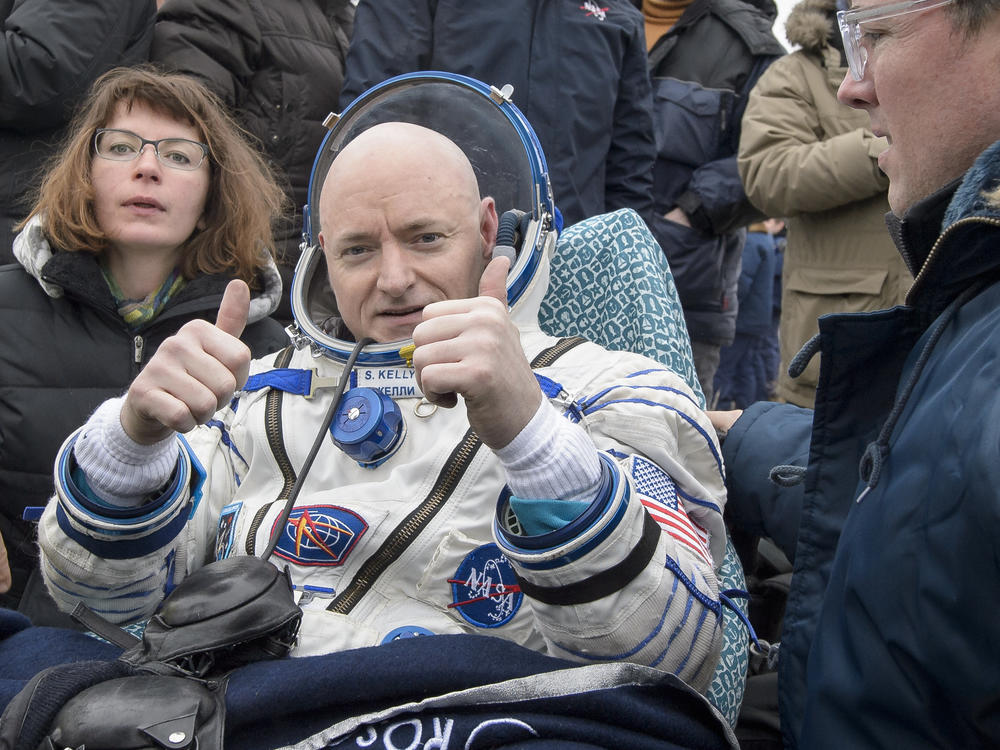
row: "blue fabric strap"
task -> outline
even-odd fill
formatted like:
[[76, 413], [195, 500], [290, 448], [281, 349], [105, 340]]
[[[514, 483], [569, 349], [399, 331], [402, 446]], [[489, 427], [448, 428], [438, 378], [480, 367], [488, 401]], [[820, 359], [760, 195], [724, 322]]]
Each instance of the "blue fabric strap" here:
[[[248, 392], [256, 391], [268, 387], [274, 388], [289, 393], [308, 396], [312, 394], [312, 381], [316, 371], [309, 369], [300, 369], [282, 368], [267, 371], [250, 376], [242, 390]], [[535, 376], [546, 398], [553, 398], [563, 391], [562, 385], [546, 377], [536, 373]], [[351, 386], [356, 386], [356, 379], [352, 374]]]
[[22, 520], [30, 522], [38, 522], [46, 506], [26, 506], [22, 512]]
[[250, 392], [269, 387], [286, 392], [299, 395], [309, 395], [312, 391], [312, 379], [315, 373], [309, 369], [295, 369], [285, 368], [267, 371], [250, 376], [242, 390]]
[[548, 398], [553, 398], [559, 395], [564, 389], [560, 384], [536, 372], [535, 377], [538, 382], [543, 393]]

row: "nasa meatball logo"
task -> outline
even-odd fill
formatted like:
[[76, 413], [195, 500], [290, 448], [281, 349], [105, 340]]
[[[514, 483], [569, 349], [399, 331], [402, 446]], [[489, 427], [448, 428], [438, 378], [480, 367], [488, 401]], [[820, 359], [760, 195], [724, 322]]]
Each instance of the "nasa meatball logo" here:
[[523, 598], [513, 569], [509, 561], [500, 551], [496, 544], [489, 544], [477, 548], [467, 555], [452, 578], [448, 580], [452, 587], [453, 602], [447, 606], [456, 610], [468, 622], [478, 627], [491, 628], [502, 626], [511, 620], [520, 608]]

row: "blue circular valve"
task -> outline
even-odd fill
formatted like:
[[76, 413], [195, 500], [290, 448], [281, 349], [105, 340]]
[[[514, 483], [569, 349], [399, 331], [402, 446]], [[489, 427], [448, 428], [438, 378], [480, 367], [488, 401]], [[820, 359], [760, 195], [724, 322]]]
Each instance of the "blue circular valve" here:
[[401, 444], [406, 429], [399, 406], [389, 397], [376, 389], [368, 388], [354, 388], [347, 391], [330, 426], [330, 432], [335, 444], [363, 467], [375, 468], [393, 454]]

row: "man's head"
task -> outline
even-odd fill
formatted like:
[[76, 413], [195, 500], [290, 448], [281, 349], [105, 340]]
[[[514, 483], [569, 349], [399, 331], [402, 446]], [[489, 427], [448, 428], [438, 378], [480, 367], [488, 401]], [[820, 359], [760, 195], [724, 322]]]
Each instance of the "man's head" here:
[[886, 3], [881, 0], [855, 0], [851, 10], [897, 6], [905, 12], [860, 24], [860, 43], [868, 56], [860, 82], [848, 73], [838, 92], [842, 103], [869, 112], [873, 132], [887, 137], [891, 146], [879, 156], [879, 165], [890, 178], [889, 202], [893, 212], [901, 217], [910, 206], [962, 175], [985, 148], [1000, 138], [1000, 0], [957, 0], [933, 7], [933, 3], [907, 8], [905, 3]]
[[421, 318], [421, 310], [431, 302], [476, 296], [480, 277], [491, 257], [498, 221], [493, 198], [480, 198], [477, 180], [469, 160], [453, 142], [429, 129], [406, 123], [385, 123], [373, 127], [356, 137], [336, 156], [324, 182], [319, 203], [321, 231], [319, 235], [341, 317], [355, 338], [369, 337], [381, 343], [409, 338]]

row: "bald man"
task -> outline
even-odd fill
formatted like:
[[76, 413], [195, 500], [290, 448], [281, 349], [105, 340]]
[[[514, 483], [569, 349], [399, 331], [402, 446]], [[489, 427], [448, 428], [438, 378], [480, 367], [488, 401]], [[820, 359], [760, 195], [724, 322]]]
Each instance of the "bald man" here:
[[[354, 340], [414, 342], [413, 367], [354, 368], [358, 384], [380, 378], [416, 381], [415, 394], [394, 397], [407, 429], [396, 451], [376, 465], [362, 466], [325, 437], [329, 390], [308, 399], [273, 387], [240, 391], [249, 374], [314, 371], [329, 382], [339, 382], [344, 366], [303, 349], [253, 363], [237, 336], [245, 320], [247, 290], [238, 284], [228, 288], [215, 325], [192, 323], [163, 345], [123, 398], [107, 401], [67, 443], [60, 459], [79, 470], [63, 475], [39, 526], [44, 570], [56, 601], [68, 611], [80, 600], [121, 623], [150, 616], [171, 586], [215, 558], [258, 553], [276, 538], [272, 562], [287, 567], [298, 590], [312, 589], [300, 602], [304, 614], [296, 656], [373, 645], [415, 634], [480, 633], [498, 636], [545, 653], [581, 661], [632, 661], [674, 672], [698, 690], [707, 687], [719, 656], [722, 622], [715, 570], [725, 546], [723, 477], [714, 430], [681, 379], [651, 360], [583, 343], [555, 357], [554, 340], [537, 329], [537, 310], [544, 283], [507, 308], [505, 256], [492, 259], [498, 216], [492, 198], [480, 196], [470, 162], [454, 143], [417, 125], [389, 123], [372, 127], [347, 144], [332, 163], [319, 202], [322, 247], [343, 322]], [[278, 518], [294, 481], [302, 488], [285, 524]], [[299, 475], [316, 435], [324, 436], [313, 467]], [[548, 279], [545, 257], [538, 278]]]

